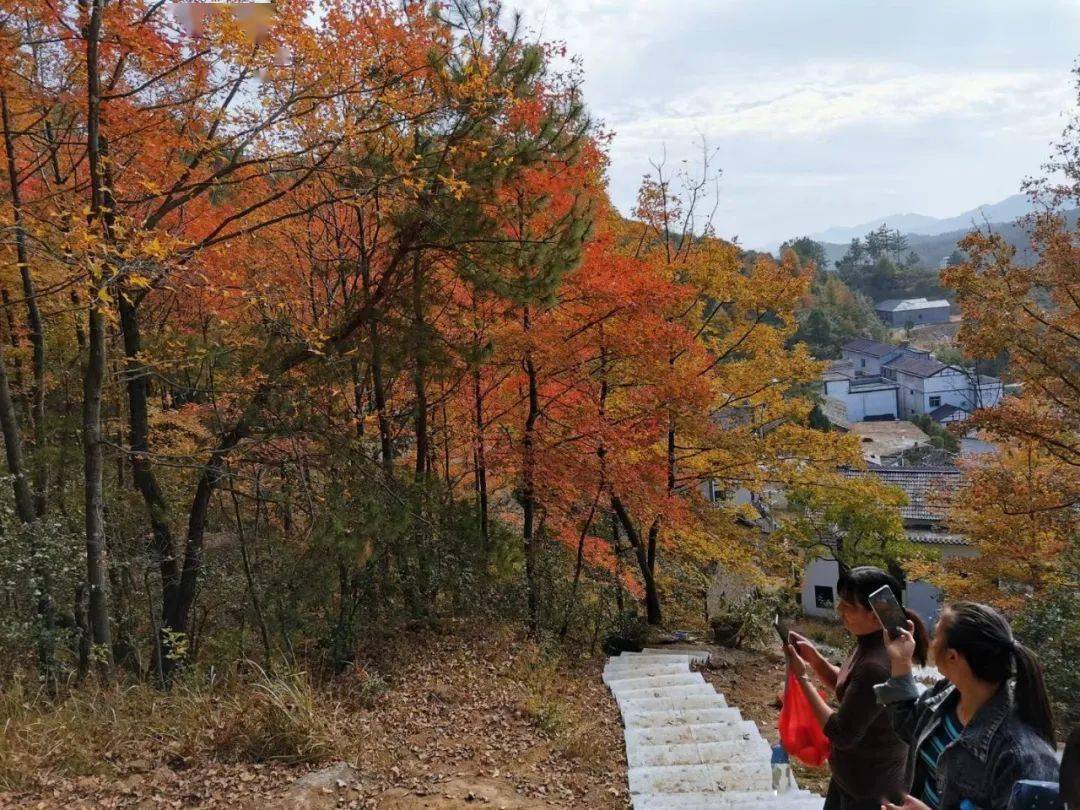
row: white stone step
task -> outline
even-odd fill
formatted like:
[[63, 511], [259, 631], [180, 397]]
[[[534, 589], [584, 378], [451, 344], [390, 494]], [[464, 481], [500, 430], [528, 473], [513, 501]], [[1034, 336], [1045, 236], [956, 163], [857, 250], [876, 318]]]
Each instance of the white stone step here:
[[698, 694], [686, 695], [679, 695], [672, 697], [648, 697], [618, 700], [625, 721], [642, 712], [665, 711], [681, 711], [703, 709], [726, 708], [726, 700], [715, 692], [711, 694], [703, 692]]
[[678, 725], [644, 728], [627, 728], [624, 732], [624, 739], [628, 747], [633, 746], [667, 745], [693, 743], [699, 744], [737, 740], [751, 741], [762, 738], [755, 724], [751, 721], [740, 721], [736, 723], [715, 723], [696, 725]]
[[637, 689], [652, 689], [676, 686], [702, 684], [706, 683], [701, 673], [683, 671], [679, 673], [621, 679], [610, 682], [609, 687], [614, 694], [619, 695]]
[[768, 761], [751, 763], [736, 763], [638, 767], [629, 769], [628, 778], [631, 794], [652, 793], [674, 793], [723, 791], [771, 791], [771, 767]]
[[702, 680], [695, 683], [627, 689], [615, 693], [616, 701], [621, 705], [645, 699], [663, 698], [671, 700], [704, 696], [723, 699], [716, 691], [714, 687]]
[[624, 727], [628, 729], [640, 729], [689, 725], [722, 724], [737, 725], [743, 721], [738, 709], [725, 706], [718, 706], [713, 708], [682, 710], [652, 710], [638, 711], [624, 715]]
[[803, 790], [778, 796], [771, 792], [743, 792], [739, 791], [724, 794], [708, 793], [640, 794], [633, 797], [633, 810], [749, 810], [755, 808], [774, 810], [822, 810], [824, 799]]
[[604, 683], [610, 685], [623, 680], [639, 679], [646, 677], [657, 677], [689, 673], [690, 669], [687, 665], [679, 663], [663, 663], [655, 664], [646, 662], [640, 666], [632, 666], [606, 667], [603, 676]]
[[701, 661], [701, 656], [694, 656], [686, 652], [624, 652], [619, 656], [608, 660], [607, 665], [618, 669], [622, 666], [645, 666], [651, 664], [685, 664], [690, 667], [690, 661]]
[[631, 767], [761, 761], [770, 757], [771, 749], [768, 743], [761, 737], [749, 740], [739, 738], [721, 742], [699, 743], [666, 744], [643, 746], [632, 746], [628, 748], [628, 760]]
[[670, 650], [662, 648], [646, 648], [642, 651], [642, 655], [667, 656], [687, 656], [692, 663], [704, 664], [709, 662], [710, 652], [703, 650]]

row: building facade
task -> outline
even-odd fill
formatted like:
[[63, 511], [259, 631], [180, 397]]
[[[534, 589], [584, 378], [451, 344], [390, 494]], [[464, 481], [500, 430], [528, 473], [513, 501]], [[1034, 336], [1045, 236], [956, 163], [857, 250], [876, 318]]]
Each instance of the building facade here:
[[949, 323], [951, 316], [951, 306], [948, 300], [943, 299], [931, 300], [924, 297], [911, 299], [890, 299], [882, 301], [875, 305], [875, 310], [879, 318], [887, 325], [895, 327], [904, 327], [928, 324]]
[[[832, 364], [822, 379], [822, 394], [844, 404], [849, 422], [895, 419], [908, 420], [923, 413], [941, 422], [962, 421], [977, 409], [993, 407], [1001, 400], [1004, 390], [1001, 380], [937, 361], [931, 353], [860, 338], [846, 342], [841, 349], [842, 360]], [[886, 401], [890, 395], [896, 400], [891, 405]]]

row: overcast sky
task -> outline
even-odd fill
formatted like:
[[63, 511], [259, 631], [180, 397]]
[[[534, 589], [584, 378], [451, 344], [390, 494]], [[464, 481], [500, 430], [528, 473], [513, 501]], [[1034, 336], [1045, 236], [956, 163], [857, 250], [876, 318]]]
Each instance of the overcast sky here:
[[504, 0], [506, 8], [523, 12], [525, 24], [548, 40], [561, 40], [583, 60], [586, 97], [593, 116], [614, 132], [610, 190], [623, 212], [631, 208], [641, 177], [666, 148], [669, 167], [699, 156], [701, 136], [718, 152], [718, 165], [724, 170], [717, 232], [753, 248], [836, 225], [852, 225], [891, 213], [915, 212], [944, 218], [1016, 193], [1023, 178], [1038, 171], [1077, 100], [1071, 70], [1080, 54], [1080, 0], [612, 0]]

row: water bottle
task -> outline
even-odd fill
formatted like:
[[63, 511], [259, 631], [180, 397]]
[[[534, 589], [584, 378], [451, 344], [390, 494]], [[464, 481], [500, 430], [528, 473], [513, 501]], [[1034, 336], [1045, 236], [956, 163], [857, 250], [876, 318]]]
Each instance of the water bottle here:
[[772, 747], [771, 764], [773, 790], [780, 795], [795, 791], [797, 787], [791, 769], [787, 752], [782, 745], [778, 744]]

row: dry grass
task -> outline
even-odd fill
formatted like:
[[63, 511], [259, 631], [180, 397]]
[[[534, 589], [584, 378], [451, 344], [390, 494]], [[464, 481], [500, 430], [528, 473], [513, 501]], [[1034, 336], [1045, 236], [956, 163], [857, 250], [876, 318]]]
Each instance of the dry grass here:
[[167, 694], [145, 684], [110, 688], [81, 687], [52, 700], [15, 682], [0, 694], [0, 806], [6, 799], [18, 806], [136, 806], [139, 800], [155, 806], [270, 806], [305, 769], [339, 759], [357, 767], [363, 776], [355, 790], [364, 806], [396, 806], [410, 797], [442, 795], [451, 783], [467, 791], [501, 785], [499, 796], [518, 797], [506, 806], [625, 808], [625, 760], [616, 706], [600, 679], [602, 657], [577, 657], [572, 651], [540, 648], [514, 627], [458, 624], [393, 635], [370, 646], [362, 664], [332, 683], [316, 682], [300, 672], [267, 675], [250, 666], [217, 680], [182, 680]]
[[316, 762], [342, 754], [347, 739], [341, 706], [316, 689], [302, 672], [271, 677], [260, 671], [253, 680], [235, 679], [225, 684], [180, 682], [167, 694], [144, 684], [120, 688], [89, 687], [72, 690], [59, 699], [52, 699], [15, 681], [0, 696], [0, 790], [24, 789], [49, 771], [77, 775], [123, 773], [135, 762], [181, 768], [196, 760], [209, 759], [221, 762], [281, 762], [290, 764]]

